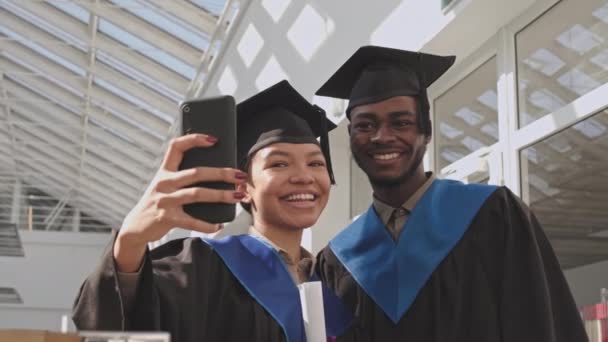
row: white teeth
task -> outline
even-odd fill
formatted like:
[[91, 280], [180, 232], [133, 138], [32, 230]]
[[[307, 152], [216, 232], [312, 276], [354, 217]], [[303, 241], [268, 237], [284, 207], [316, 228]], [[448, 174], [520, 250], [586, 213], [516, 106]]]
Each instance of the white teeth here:
[[399, 158], [399, 153], [390, 153], [388, 154], [374, 154], [374, 159], [381, 160], [389, 160], [396, 159], [398, 156]]
[[286, 200], [289, 201], [311, 201], [315, 199], [315, 196], [312, 194], [293, 194], [295, 195], [290, 195], [286, 197]]

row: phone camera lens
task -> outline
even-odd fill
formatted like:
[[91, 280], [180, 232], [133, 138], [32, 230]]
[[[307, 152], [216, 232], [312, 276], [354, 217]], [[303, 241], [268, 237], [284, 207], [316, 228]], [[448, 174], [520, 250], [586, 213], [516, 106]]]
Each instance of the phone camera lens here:
[[190, 107], [188, 106], [184, 106], [183, 110], [185, 113], [189, 113], [190, 111]]

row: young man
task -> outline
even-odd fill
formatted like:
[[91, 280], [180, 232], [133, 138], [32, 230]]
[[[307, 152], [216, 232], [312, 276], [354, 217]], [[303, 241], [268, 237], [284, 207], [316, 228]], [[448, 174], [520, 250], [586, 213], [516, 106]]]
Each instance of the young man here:
[[421, 162], [432, 133], [426, 88], [452, 66], [454, 58], [369, 46], [359, 49], [320, 89], [316, 94], [350, 100], [347, 112], [352, 153], [360, 168], [367, 174], [374, 192], [373, 203], [368, 210], [332, 240], [320, 254], [317, 269], [322, 279], [355, 313], [355, 323], [337, 341], [552, 341], [587, 341], [584, 327], [555, 255], [539, 223], [524, 203], [506, 188], [436, 179], [431, 173], [426, 173]]

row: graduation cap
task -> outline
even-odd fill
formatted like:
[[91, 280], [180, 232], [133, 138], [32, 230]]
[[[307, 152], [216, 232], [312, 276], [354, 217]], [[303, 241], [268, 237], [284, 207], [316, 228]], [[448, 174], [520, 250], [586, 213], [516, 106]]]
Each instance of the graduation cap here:
[[[288, 81], [284, 80], [241, 102], [237, 106], [237, 127], [238, 131], [237, 146], [237, 159], [241, 167], [250, 155], [269, 145], [281, 142], [285, 143], [302, 144], [310, 143], [319, 145], [326, 160], [328, 170], [332, 184], [335, 184], [331, 162], [329, 147], [328, 132], [337, 127], [326, 117], [324, 109], [310, 103], [290, 85]], [[320, 142], [316, 138], [320, 136]]]
[[349, 119], [352, 108], [358, 106], [382, 101], [395, 96], [416, 96], [419, 100], [419, 124], [424, 133], [431, 133], [431, 125], [429, 111], [429, 106], [426, 89], [450, 68], [455, 60], [455, 56], [442, 56], [375, 46], [365, 46], [360, 48], [342, 65], [316, 93], [318, 95], [344, 99], [348, 99], [349, 103], [346, 113]]

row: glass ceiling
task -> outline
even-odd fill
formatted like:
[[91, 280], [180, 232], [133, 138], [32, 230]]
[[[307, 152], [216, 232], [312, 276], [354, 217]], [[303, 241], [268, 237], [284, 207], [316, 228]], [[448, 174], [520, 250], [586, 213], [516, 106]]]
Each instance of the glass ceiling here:
[[19, 228], [58, 230], [79, 226], [82, 231], [106, 231], [111, 227], [117, 227], [138, 198], [158, 165], [161, 152], [176, 119], [178, 102], [183, 99], [212, 36], [226, 0], [169, 1], [161, 0], [50, 0], [46, 1], [0, 0], [1, 19], [0, 24], [0, 82], [2, 110], [0, 117], [0, 224], [10, 222], [16, 197], [21, 205]]

